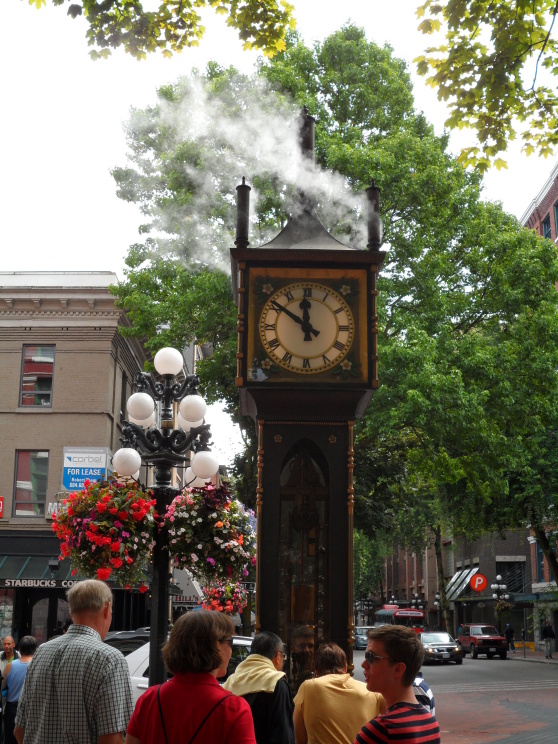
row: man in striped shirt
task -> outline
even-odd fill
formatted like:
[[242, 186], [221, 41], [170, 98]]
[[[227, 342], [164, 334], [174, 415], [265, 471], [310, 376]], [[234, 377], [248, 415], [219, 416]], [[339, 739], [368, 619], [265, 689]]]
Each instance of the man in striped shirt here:
[[367, 723], [356, 736], [355, 744], [385, 744], [394, 740], [400, 744], [440, 744], [440, 730], [435, 717], [418, 702], [413, 691], [414, 680], [421, 667], [424, 656], [423, 646], [412, 629], [401, 626], [386, 625], [368, 630], [368, 645], [362, 665], [368, 690], [383, 694], [387, 707], [386, 712]]

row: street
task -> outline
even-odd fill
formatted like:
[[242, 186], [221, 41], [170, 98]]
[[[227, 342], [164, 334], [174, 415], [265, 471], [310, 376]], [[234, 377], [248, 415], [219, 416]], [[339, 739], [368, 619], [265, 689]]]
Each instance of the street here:
[[[430, 665], [422, 668], [423, 676], [434, 692], [437, 718], [441, 729], [442, 744], [489, 744], [496, 741], [505, 744], [558, 744], [558, 665], [525, 661], [517, 657], [503, 661], [497, 658], [490, 660], [483, 657], [473, 661], [468, 655], [460, 667], [454, 664]], [[361, 664], [364, 657], [364, 651], [354, 651], [355, 679], [364, 680]]]

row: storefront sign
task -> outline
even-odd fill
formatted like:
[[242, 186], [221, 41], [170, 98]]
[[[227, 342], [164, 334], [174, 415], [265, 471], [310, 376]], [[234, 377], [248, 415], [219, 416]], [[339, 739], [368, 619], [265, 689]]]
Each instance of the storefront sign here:
[[0, 579], [0, 588], [70, 588], [77, 582], [73, 580], [37, 579]]
[[4, 518], [3, 517], [4, 497], [0, 496], [0, 518]]

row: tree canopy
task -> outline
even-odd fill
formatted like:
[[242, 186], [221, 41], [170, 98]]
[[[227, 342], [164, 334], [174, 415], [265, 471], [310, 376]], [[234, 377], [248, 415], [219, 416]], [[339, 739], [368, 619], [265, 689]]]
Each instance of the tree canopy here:
[[[131, 313], [132, 333], [151, 339], [153, 350], [166, 343], [209, 338], [212, 322], [225, 312], [221, 338], [215, 337], [216, 358], [201, 367], [215, 397], [226, 397], [232, 409], [237, 405], [230, 362], [234, 359], [234, 310], [225, 270], [228, 250], [234, 242], [234, 188], [244, 174], [253, 187], [251, 243], [259, 244], [280, 230], [288, 214], [289, 199], [300, 172], [288, 165], [296, 160], [296, 114], [304, 103], [316, 117], [316, 159], [325, 172], [317, 172], [318, 210], [324, 224], [344, 241], [362, 248], [360, 195], [373, 178], [381, 185], [386, 255], [379, 282], [381, 384], [357, 430], [355, 468], [355, 525], [382, 546], [385, 536], [397, 534], [399, 543], [421, 549], [430, 535], [446, 530], [471, 536], [529, 522], [534, 512], [548, 524], [548, 488], [536, 488], [537, 473], [544, 479], [546, 433], [556, 428], [558, 345], [558, 262], [554, 244], [525, 229], [499, 206], [481, 200], [481, 176], [465, 170], [447, 150], [447, 138], [436, 136], [430, 123], [414, 110], [411, 83], [404, 62], [393, 57], [391, 49], [368, 42], [362, 30], [350, 24], [310, 49], [294, 33], [288, 37], [285, 54], [260, 64], [255, 78], [213, 65], [160, 90], [156, 106], [134, 112], [129, 122], [130, 165], [114, 171], [121, 197], [140, 204], [146, 218], [144, 243], [131, 248], [127, 278], [117, 289], [121, 304]], [[254, 470], [245, 469], [256, 451], [250, 438], [251, 455], [242, 461], [247, 490], [253, 487]], [[208, 323], [186, 318], [193, 305], [207, 313]], [[526, 467], [534, 474], [527, 483]]]
[[[159, 4], [156, 10], [146, 10], [141, 0], [52, 0], [53, 5], [68, 5], [68, 14], [73, 18], [84, 15], [89, 25], [86, 36], [93, 49], [90, 53], [93, 59], [110, 56], [112, 48], [122, 47], [133, 56], [139, 59], [145, 58], [148, 53], [159, 50], [166, 56], [170, 56], [186, 47], [197, 46], [205, 31], [198, 10], [202, 7], [212, 7], [217, 14], [227, 15], [227, 24], [238, 31], [245, 49], [261, 49], [269, 58], [285, 49], [285, 34], [289, 28], [294, 27], [293, 6], [284, 0], [190, 0], [158, 0]], [[47, 4], [47, 0], [29, 0], [29, 4], [39, 8]]]
[[445, 124], [453, 129], [472, 128], [480, 144], [463, 149], [460, 161], [465, 165], [472, 164], [485, 171], [491, 163], [500, 168], [506, 163], [499, 155], [507, 150], [508, 142], [520, 136], [525, 154], [536, 152], [545, 156], [552, 154], [558, 141], [558, 97], [551, 78], [558, 75], [558, 41], [556, 37], [555, 23], [558, 6], [554, 0], [448, 0], [444, 2], [427, 0], [418, 9], [417, 14], [421, 20], [419, 28], [424, 34], [445, 33], [445, 39], [439, 46], [431, 47], [416, 60], [419, 74], [427, 76], [427, 82], [438, 90], [438, 98], [447, 103], [451, 114]]

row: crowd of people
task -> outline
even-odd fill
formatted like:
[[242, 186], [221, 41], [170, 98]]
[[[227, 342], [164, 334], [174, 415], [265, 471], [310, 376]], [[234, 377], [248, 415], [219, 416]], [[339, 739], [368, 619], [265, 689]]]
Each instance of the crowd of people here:
[[[250, 653], [222, 686], [218, 680], [225, 676], [232, 652], [234, 627], [227, 614], [203, 610], [179, 616], [162, 651], [171, 679], [146, 690], [133, 708], [131, 683], [127, 663], [122, 653], [103, 642], [112, 622], [112, 593], [103, 581], [89, 580], [77, 582], [67, 593], [72, 622], [40, 647], [32, 635], [20, 638], [17, 651], [12, 636], [4, 637], [0, 657], [4, 744], [142, 744], [197, 744], [220, 741], [230, 744], [376, 744], [396, 741], [402, 744], [440, 743], [440, 730], [436, 720], [433, 694], [420, 673], [425, 651], [413, 629], [389, 625], [369, 629], [363, 666], [365, 683], [355, 680], [348, 671], [345, 653], [337, 644], [326, 642], [314, 649], [313, 638], [304, 627], [292, 633], [291, 646], [294, 673], [289, 681], [284, 670], [286, 654], [282, 639], [272, 632], [259, 632], [253, 640]], [[554, 631], [548, 621], [542, 633], [550, 659]], [[506, 636], [513, 650], [514, 632], [508, 625]]]

